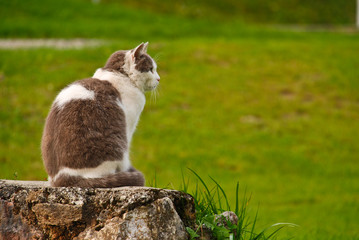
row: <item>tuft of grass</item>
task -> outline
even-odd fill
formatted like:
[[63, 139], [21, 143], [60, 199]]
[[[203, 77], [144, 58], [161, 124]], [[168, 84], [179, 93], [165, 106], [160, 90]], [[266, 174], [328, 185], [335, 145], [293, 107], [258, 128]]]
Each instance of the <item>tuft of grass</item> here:
[[[194, 191], [192, 192], [188, 191], [189, 187], [189, 180], [186, 181], [182, 172], [182, 181], [183, 186], [182, 191], [192, 195], [194, 199], [196, 214], [196, 225], [195, 230], [187, 227], [187, 231], [189, 234], [191, 239], [203, 238], [206, 233], [207, 228], [215, 239], [257, 240], [265, 240], [276, 239], [278, 232], [286, 226], [294, 227], [298, 225], [290, 223], [277, 223], [270, 226], [257, 233], [256, 226], [258, 215], [258, 209], [255, 216], [252, 220], [247, 214], [247, 210], [251, 197], [247, 198], [245, 193], [242, 200], [240, 200], [239, 191], [239, 181], [236, 185], [235, 206], [235, 213], [238, 217], [238, 221], [236, 225], [223, 217], [220, 214], [226, 211], [231, 211], [231, 209], [227, 195], [219, 183], [215, 179], [210, 176], [209, 177], [215, 185], [212, 189], [208, 184], [201, 178], [199, 174], [192, 169], [188, 168], [196, 177], [201, 184], [201, 188], [197, 183]], [[226, 227], [220, 222], [225, 222]], [[239, 202], [243, 202], [239, 208]], [[223, 200], [225, 201], [225, 205], [222, 204]]]

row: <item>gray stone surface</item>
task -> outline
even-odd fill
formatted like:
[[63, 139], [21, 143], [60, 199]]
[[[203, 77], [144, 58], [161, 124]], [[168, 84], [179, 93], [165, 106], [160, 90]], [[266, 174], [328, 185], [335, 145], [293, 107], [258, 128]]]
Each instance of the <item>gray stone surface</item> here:
[[228, 226], [227, 221], [234, 225], [237, 225], [238, 221], [239, 220], [237, 215], [234, 212], [230, 211], [226, 211], [216, 216], [216, 220], [218, 223], [218, 225], [221, 225], [226, 227]]
[[193, 199], [190, 195], [177, 191], [143, 187], [129, 187], [106, 189], [76, 188], [57, 188], [51, 187], [45, 182], [16, 181], [0, 180], [0, 239], [106, 239], [187, 239], [186, 227], [192, 227], [195, 219]]

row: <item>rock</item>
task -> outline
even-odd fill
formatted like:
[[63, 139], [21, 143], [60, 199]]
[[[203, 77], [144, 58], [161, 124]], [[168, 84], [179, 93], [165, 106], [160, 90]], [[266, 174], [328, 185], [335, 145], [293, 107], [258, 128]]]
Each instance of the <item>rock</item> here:
[[171, 200], [167, 197], [157, 200], [151, 204], [139, 207], [129, 212], [121, 219], [116, 217], [109, 220], [105, 223], [104, 227], [99, 230], [100, 227], [96, 227], [88, 228], [79, 235], [79, 239], [125, 239], [182, 239], [187, 239], [188, 237], [184, 225], [176, 211]]
[[216, 221], [218, 226], [223, 226], [227, 227], [228, 226], [227, 222], [229, 222], [233, 224], [233, 225], [237, 225], [238, 221], [239, 220], [237, 215], [234, 212], [230, 211], [226, 211], [222, 213], [218, 215], [217, 214], [215, 219]]
[[51, 187], [45, 182], [35, 182], [0, 180], [0, 239], [124, 239], [188, 239], [186, 227], [193, 227], [195, 219], [193, 199], [190, 195], [178, 191], [143, 187], [127, 187], [107, 189], [79, 188], [57, 188]]

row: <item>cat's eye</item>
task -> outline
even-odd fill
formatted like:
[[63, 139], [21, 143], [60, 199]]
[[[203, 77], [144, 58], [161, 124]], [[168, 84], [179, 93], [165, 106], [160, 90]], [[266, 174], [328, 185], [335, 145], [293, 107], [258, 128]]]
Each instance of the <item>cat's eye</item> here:
[[150, 71], [153, 72], [153, 67], [152, 68], [151, 66]]

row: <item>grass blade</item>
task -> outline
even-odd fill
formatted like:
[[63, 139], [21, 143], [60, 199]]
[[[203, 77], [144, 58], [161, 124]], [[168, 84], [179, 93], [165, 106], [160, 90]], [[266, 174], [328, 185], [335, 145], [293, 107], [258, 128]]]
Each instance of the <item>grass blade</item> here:
[[239, 182], [237, 182], [236, 189], [236, 193], [235, 197], [236, 195], [235, 204], [235, 213], [238, 217], [239, 215]]
[[251, 231], [250, 235], [251, 233], [250, 239], [252, 239], [254, 232], [255, 227], [258, 215], [258, 208], [257, 210], [252, 226]]
[[214, 198], [212, 193], [207, 186], [201, 177], [193, 170], [189, 168], [188, 169], [197, 177], [204, 187], [206, 191], [205, 193], [205, 197], [207, 201], [208, 206], [209, 206], [214, 214], [216, 214], [218, 213], [215, 202], [214, 203]]
[[216, 193], [217, 191], [218, 204], [220, 212], [221, 211], [223, 211], [222, 205], [221, 198], [218, 186], [217, 185]]
[[223, 189], [218, 182], [214, 180], [211, 176], [209, 176], [213, 182], [217, 185], [217, 189], [219, 188], [221, 190], [222, 194], [224, 196], [226, 203], [228, 212], [229, 211], [231, 211], [227, 196], [224, 191]]
[[189, 181], [188, 179], [186, 183], [184, 176], [183, 169], [181, 168], [182, 181], [183, 187], [182, 186], [183, 192], [188, 193], [188, 189]]
[[189, 168], [188, 168], [200, 181], [205, 188], [208, 194], [210, 194], [210, 192], [207, 186], [200, 176], [193, 170]]
[[279, 231], [283, 228], [285, 227], [283, 226], [282, 226], [277, 229], [271, 234], [267, 237], [269, 239], [273, 236]]

